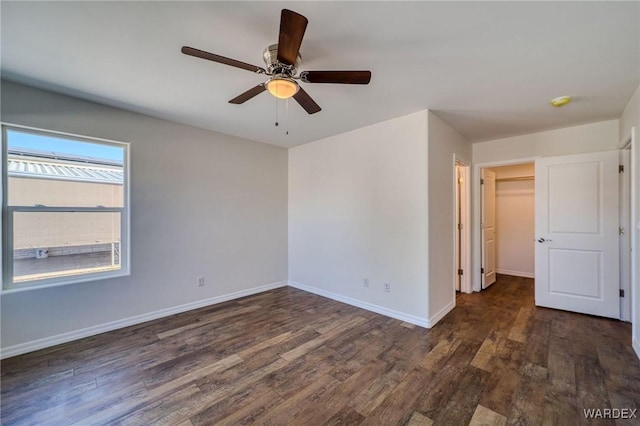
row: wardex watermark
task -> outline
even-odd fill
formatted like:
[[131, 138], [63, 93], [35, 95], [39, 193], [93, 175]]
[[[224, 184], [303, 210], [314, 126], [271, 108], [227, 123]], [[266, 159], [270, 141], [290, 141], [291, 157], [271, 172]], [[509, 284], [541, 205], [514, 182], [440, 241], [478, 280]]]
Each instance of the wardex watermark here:
[[624, 409], [608, 408], [593, 408], [589, 409], [583, 409], [585, 418], [588, 419], [637, 419], [637, 409], [623, 408]]

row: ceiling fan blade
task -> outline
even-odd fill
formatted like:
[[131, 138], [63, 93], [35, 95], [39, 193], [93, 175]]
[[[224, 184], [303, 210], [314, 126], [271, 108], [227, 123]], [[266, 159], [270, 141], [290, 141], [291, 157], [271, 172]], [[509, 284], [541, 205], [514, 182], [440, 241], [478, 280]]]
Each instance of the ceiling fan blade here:
[[296, 61], [302, 41], [308, 22], [307, 18], [297, 13], [287, 9], [282, 9], [281, 16], [277, 59], [282, 63], [289, 65], [294, 65]]
[[260, 67], [225, 57], [204, 51], [187, 46], [183, 46], [181, 50], [183, 54], [184, 54], [208, 60], [239, 68], [262, 74], [266, 73], [266, 70]]
[[242, 104], [252, 98], [256, 96], [266, 90], [265, 84], [261, 83], [238, 96], [230, 100], [229, 103], [236, 104]]
[[313, 114], [321, 111], [321, 107], [316, 103], [302, 87], [300, 87], [297, 93], [293, 97], [308, 114]]
[[304, 71], [300, 73], [300, 79], [305, 82], [310, 83], [324, 83], [347, 84], [369, 84], [371, 77], [371, 71]]

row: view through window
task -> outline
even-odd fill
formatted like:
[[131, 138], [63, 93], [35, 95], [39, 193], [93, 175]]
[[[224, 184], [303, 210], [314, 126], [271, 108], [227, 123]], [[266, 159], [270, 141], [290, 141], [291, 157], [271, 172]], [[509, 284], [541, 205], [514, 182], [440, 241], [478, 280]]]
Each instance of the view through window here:
[[61, 284], [122, 274], [129, 268], [126, 264], [127, 240], [125, 231], [128, 227], [127, 192], [127, 145], [113, 142], [105, 142], [19, 128], [3, 127], [5, 162], [3, 213], [5, 252], [4, 264], [6, 288], [17, 288], [36, 285]]

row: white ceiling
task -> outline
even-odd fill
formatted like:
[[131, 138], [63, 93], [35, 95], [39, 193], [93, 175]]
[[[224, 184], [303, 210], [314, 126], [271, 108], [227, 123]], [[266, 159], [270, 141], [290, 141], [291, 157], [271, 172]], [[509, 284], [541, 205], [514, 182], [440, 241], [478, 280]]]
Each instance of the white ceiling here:
[[[474, 142], [619, 117], [640, 79], [640, 3], [634, 2], [165, 2], [1, 2], [1, 71], [4, 78], [142, 113], [271, 144], [290, 147], [424, 109], [433, 110], [468, 139]], [[264, 80], [265, 76], [180, 54], [180, 47], [187, 45], [263, 67], [262, 49], [277, 41], [280, 9], [285, 7], [307, 16], [309, 23], [301, 49], [302, 70], [348, 69], [371, 69], [373, 76], [370, 86], [304, 84], [304, 88], [324, 110], [309, 116], [292, 100], [287, 115], [284, 100], [279, 103], [280, 127], [275, 127], [276, 100], [266, 92], [242, 105], [231, 105], [227, 101]], [[574, 102], [561, 110], [547, 105], [550, 98], [572, 94]]]

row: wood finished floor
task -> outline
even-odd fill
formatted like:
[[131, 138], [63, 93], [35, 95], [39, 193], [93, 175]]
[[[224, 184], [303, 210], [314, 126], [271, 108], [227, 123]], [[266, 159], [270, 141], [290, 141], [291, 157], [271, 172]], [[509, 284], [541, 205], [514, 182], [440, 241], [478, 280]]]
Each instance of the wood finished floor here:
[[[482, 294], [458, 295], [458, 307], [430, 331], [298, 290], [284, 288], [107, 333], [1, 361], [1, 421], [7, 425], [94, 425], [109, 424], [138, 425], [161, 424], [174, 425], [233, 424], [298, 425], [347, 424], [393, 425], [616, 424], [613, 420], [586, 421], [583, 408], [640, 408], [640, 363], [630, 346], [630, 324], [533, 306], [533, 280], [502, 276], [496, 284]], [[638, 420], [618, 420], [618, 425], [638, 424]]]

